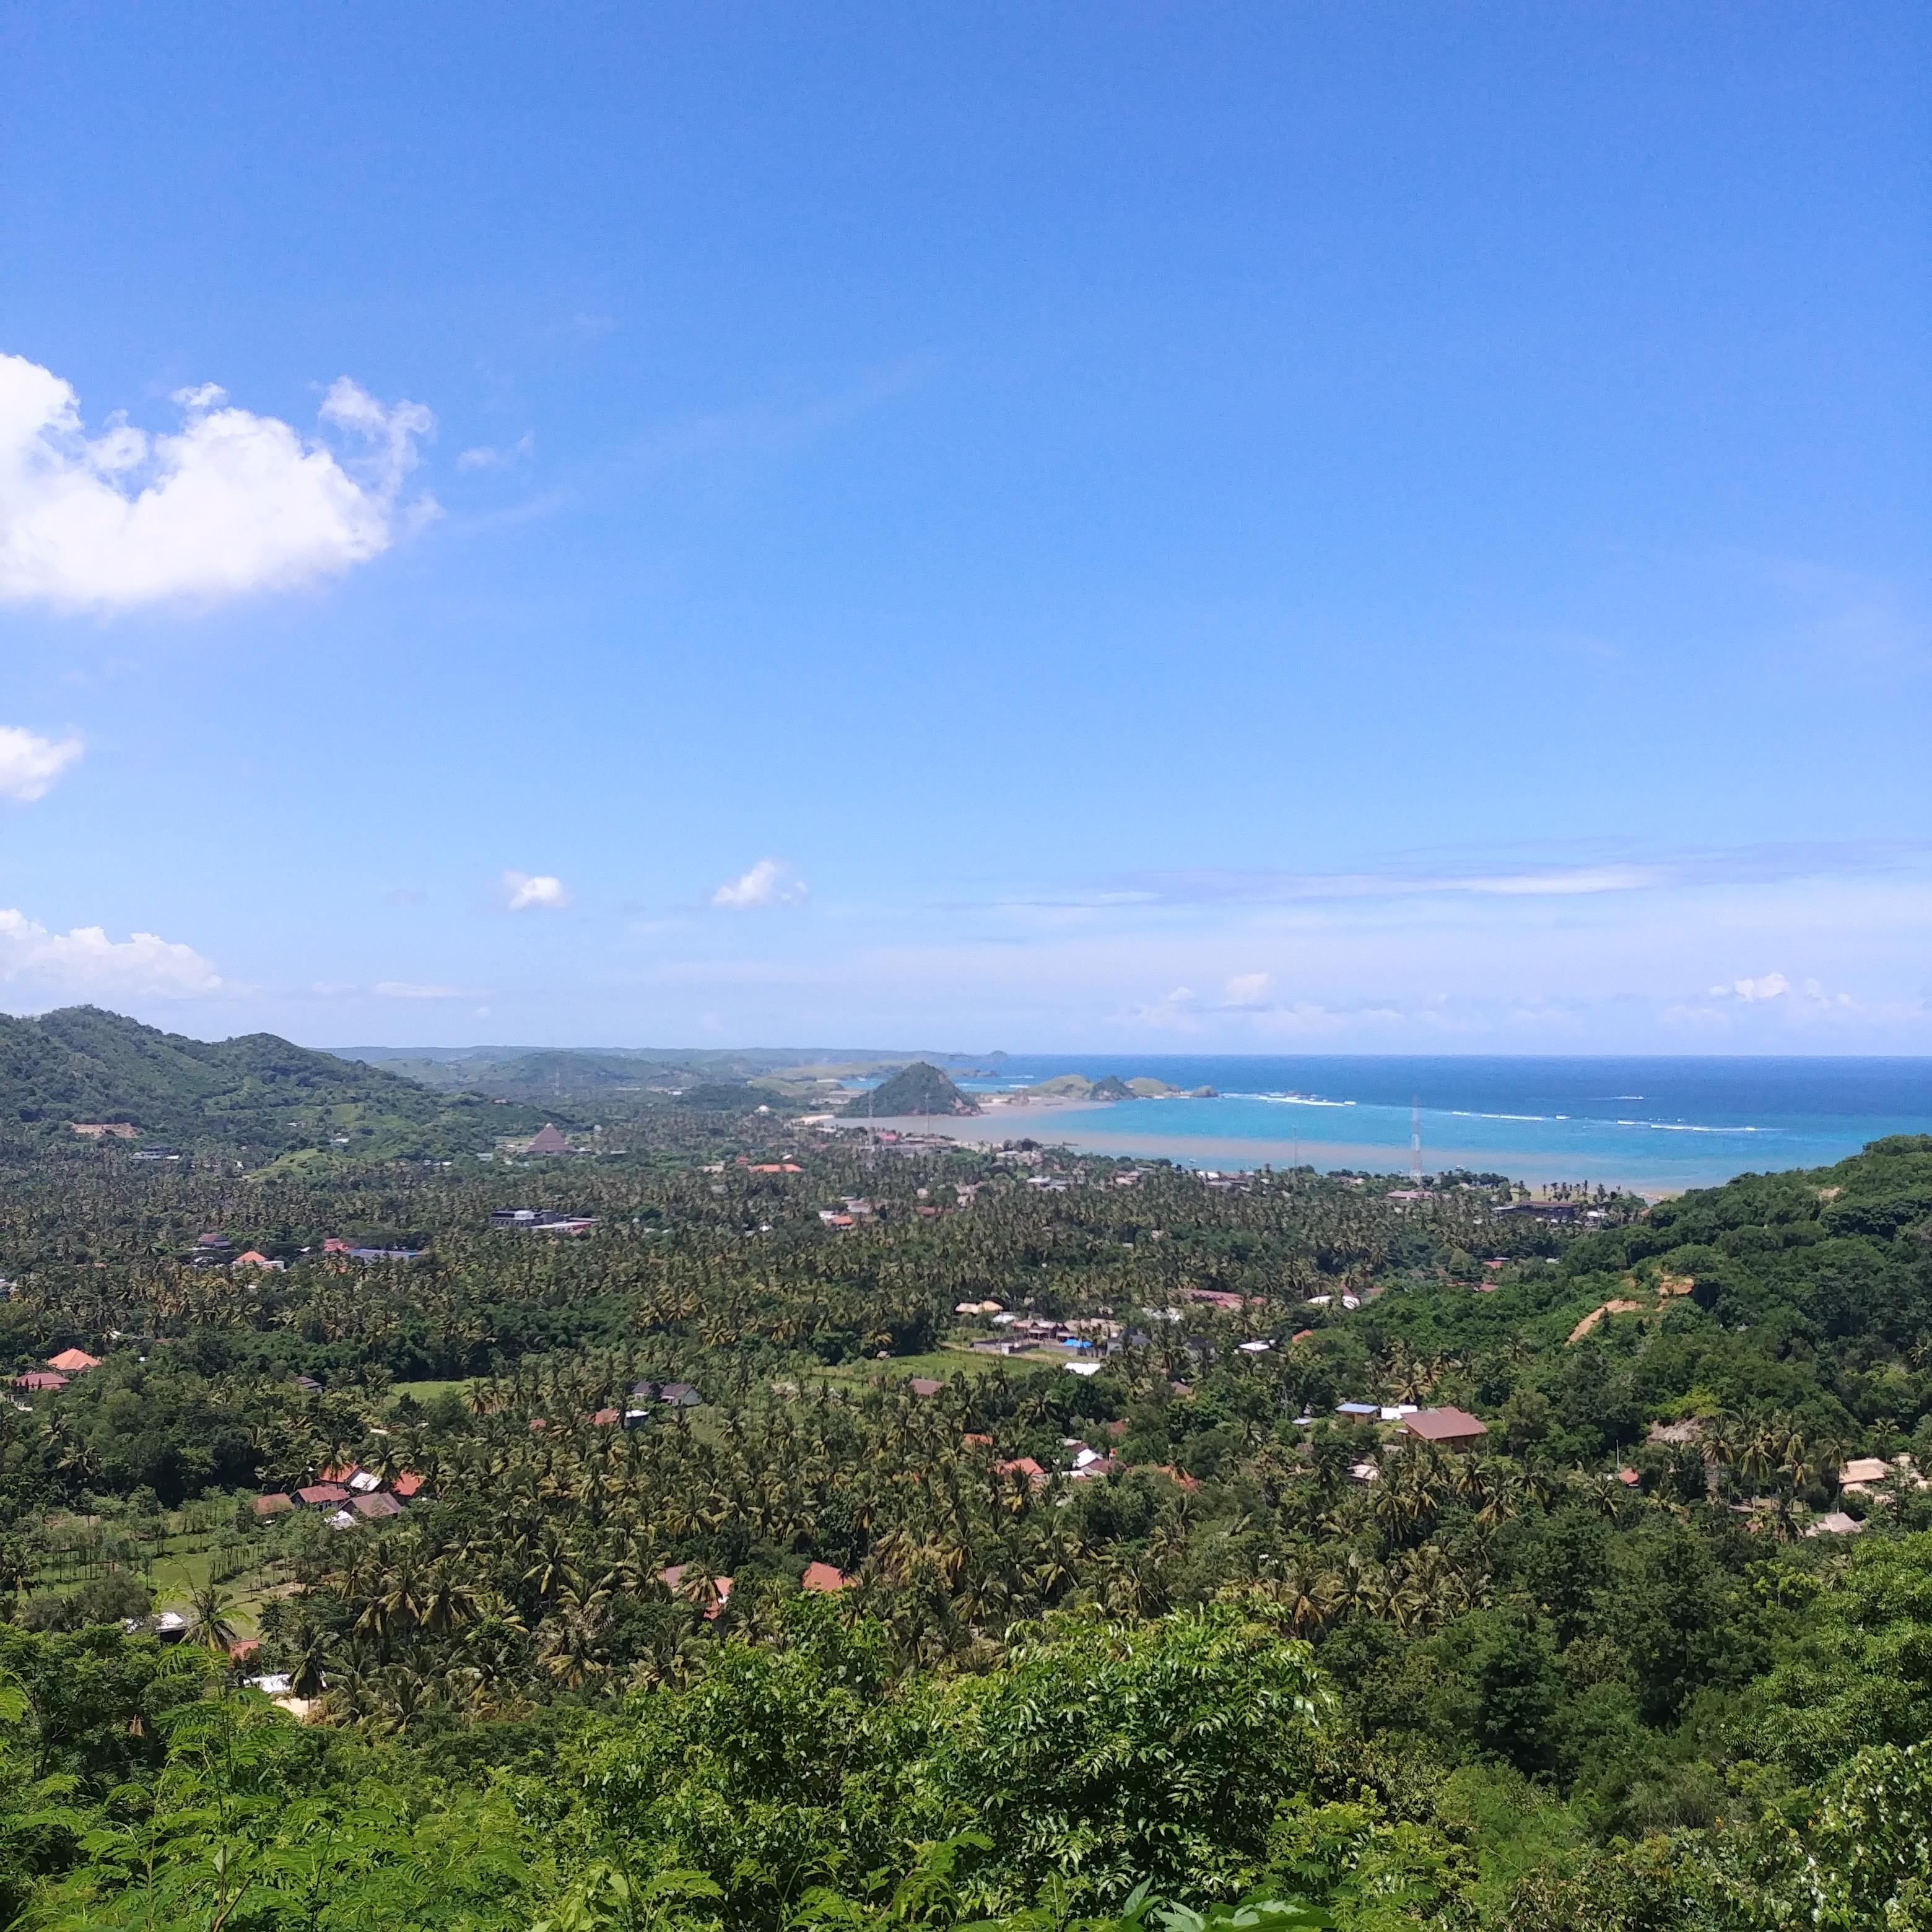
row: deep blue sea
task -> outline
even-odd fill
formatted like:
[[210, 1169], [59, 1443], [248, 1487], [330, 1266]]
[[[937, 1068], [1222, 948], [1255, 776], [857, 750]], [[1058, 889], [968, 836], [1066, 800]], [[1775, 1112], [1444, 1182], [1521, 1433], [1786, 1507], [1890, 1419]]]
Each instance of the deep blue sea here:
[[1264, 1163], [1405, 1172], [1410, 1167], [1411, 1106], [1418, 1106], [1424, 1172], [1459, 1167], [1504, 1172], [1536, 1185], [1560, 1180], [1624, 1186], [1655, 1194], [1718, 1183], [1742, 1172], [1829, 1165], [1886, 1134], [1932, 1132], [1932, 1058], [1134, 1056], [1013, 1057], [993, 1079], [963, 1079], [962, 1085], [982, 1094], [1016, 1088], [1058, 1073], [1152, 1076], [1185, 1089], [1211, 1085], [1220, 1096], [994, 1114], [1007, 1131], [1113, 1154], [1168, 1156], [1195, 1166], [1238, 1168]]

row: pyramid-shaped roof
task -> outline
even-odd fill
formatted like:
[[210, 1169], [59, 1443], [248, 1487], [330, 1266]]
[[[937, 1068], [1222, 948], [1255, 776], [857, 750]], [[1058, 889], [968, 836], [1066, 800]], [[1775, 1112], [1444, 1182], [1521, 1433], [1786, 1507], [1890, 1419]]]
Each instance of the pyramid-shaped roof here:
[[568, 1152], [568, 1144], [562, 1135], [554, 1124], [547, 1123], [528, 1143], [527, 1151], [532, 1154], [558, 1154]]

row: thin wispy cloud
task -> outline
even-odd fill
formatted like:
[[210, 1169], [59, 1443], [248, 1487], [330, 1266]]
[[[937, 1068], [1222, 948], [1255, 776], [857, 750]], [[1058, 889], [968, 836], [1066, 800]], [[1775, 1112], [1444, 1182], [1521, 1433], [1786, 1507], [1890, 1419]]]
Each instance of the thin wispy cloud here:
[[1901, 874], [1932, 867], [1932, 842], [1867, 841], [1799, 844], [1790, 843], [1670, 854], [1502, 862], [1482, 858], [1396, 856], [1371, 868], [1328, 872], [1204, 868], [1130, 873], [1092, 883], [1004, 896], [993, 903], [1034, 908], [1256, 906], [1429, 898], [1521, 899], [1578, 898], [1812, 879]]
[[286, 423], [231, 405], [213, 383], [176, 392], [181, 428], [152, 436], [112, 416], [96, 436], [86, 433], [74, 389], [50, 370], [17, 356], [0, 355], [0, 601], [110, 613], [168, 602], [214, 603], [252, 592], [305, 586], [375, 557], [436, 508], [428, 496], [404, 503], [404, 482], [416, 462], [416, 442], [434, 428], [429, 411], [407, 401], [386, 407], [346, 376], [328, 389], [320, 416], [346, 448], [304, 436]]
[[371, 989], [376, 996], [386, 999], [410, 1000], [471, 1000], [490, 998], [488, 990], [431, 982], [386, 980], [376, 982]]

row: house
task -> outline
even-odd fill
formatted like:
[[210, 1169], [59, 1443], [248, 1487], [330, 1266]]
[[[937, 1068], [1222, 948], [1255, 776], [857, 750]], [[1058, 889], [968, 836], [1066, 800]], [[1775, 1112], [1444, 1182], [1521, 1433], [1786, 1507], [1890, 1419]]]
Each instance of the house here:
[[1648, 1434], [1648, 1441], [1653, 1444], [1674, 1447], [1683, 1447], [1695, 1442], [1702, 1433], [1703, 1425], [1700, 1419], [1694, 1417], [1669, 1424], [1652, 1423]]
[[46, 1364], [50, 1369], [64, 1375], [71, 1376], [86, 1372], [101, 1365], [100, 1359], [77, 1348], [70, 1348], [50, 1358]]
[[1424, 1410], [1402, 1418], [1402, 1429], [1423, 1441], [1453, 1449], [1466, 1448], [1479, 1442], [1488, 1434], [1486, 1426], [1474, 1417], [1454, 1406]]
[[824, 1562], [814, 1561], [807, 1565], [801, 1580], [801, 1587], [804, 1591], [817, 1593], [836, 1593], [846, 1587], [850, 1580], [836, 1567]]
[[[734, 1580], [729, 1575], [713, 1576], [710, 1580], [715, 1600], [704, 1611], [706, 1620], [715, 1620], [728, 1603]], [[682, 1580], [692, 1566], [681, 1564], [668, 1566], [658, 1573], [658, 1580], [674, 1594], [677, 1594]]]
[[104, 1138], [134, 1139], [137, 1131], [133, 1124], [124, 1122], [108, 1123], [72, 1123], [72, 1130], [79, 1136], [98, 1140]]
[[596, 1224], [594, 1218], [570, 1215], [557, 1210], [520, 1208], [494, 1210], [490, 1216], [491, 1228], [572, 1235], [585, 1233]]
[[353, 1498], [350, 1506], [359, 1518], [366, 1522], [376, 1522], [401, 1516], [404, 1507], [395, 1497], [389, 1494], [377, 1492], [358, 1495]]
[[333, 1508], [347, 1501], [348, 1492], [339, 1484], [326, 1481], [298, 1488], [295, 1492], [296, 1498], [306, 1507], [317, 1508]]
[[346, 1480], [346, 1486], [353, 1492], [362, 1494], [374, 1493], [382, 1486], [381, 1478], [373, 1472], [357, 1469]]
[[303, 1394], [316, 1394], [322, 1393], [322, 1384], [311, 1377], [304, 1375], [296, 1376], [294, 1380], [296, 1388]]
[[1411, 1403], [1397, 1403], [1382, 1405], [1378, 1412], [1379, 1420], [1386, 1422], [1400, 1421], [1408, 1416], [1418, 1412], [1418, 1405]]
[[399, 1474], [391, 1484], [391, 1492], [400, 1500], [406, 1503], [423, 1491], [425, 1480], [419, 1474], [406, 1472]]
[[359, 1471], [357, 1465], [351, 1464], [326, 1467], [321, 1471], [320, 1480], [325, 1483], [338, 1484], [346, 1486]]
[[232, 1246], [232, 1242], [228, 1238], [218, 1232], [205, 1232], [198, 1238], [196, 1244], [199, 1248], [212, 1250], [225, 1249]]
[[702, 1397], [693, 1385], [685, 1382], [664, 1383], [660, 1392], [660, 1399], [668, 1405], [678, 1408], [691, 1408], [702, 1405]]
[[818, 1216], [824, 1225], [841, 1228], [849, 1228], [855, 1224], [854, 1216], [849, 1214], [831, 1210], [820, 1210]]
[[1892, 1473], [1892, 1466], [1881, 1457], [1869, 1456], [1848, 1460], [1838, 1471], [1838, 1480], [1840, 1487], [1856, 1490], [1888, 1480]]
[[14, 1386], [31, 1392], [58, 1390], [68, 1386], [68, 1377], [50, 1370], [34, 1370], [18, 1375], [14, 1379]]
[[1803, 1532], [1808, 1538], [1821, 1535], [1856, 1534], [1863, 1533], [1865, 1526], [1844, 1512], [1834, 1510], [1820, 1516]]
[[1002, 1475], [1015, 1474], [1023, 1476], [1032, 1486], [1039, 1487], [1049, 1480], [1046, 1472], [1034, 1457], [1024, 1456], [994, 1464], [995, 1472]]
[[[386, 1248], [369, 1246], [351, 1247], [347, 1252], [349, 1258], [364, 1262], [407, 1262], [417, 1258], [421, 1251], [401, 1248]], [[279, 1262], [271, 1265], [280, 1266]]]
[[968, 1432], [962, 1436], [962, 1445], [991, 1449], [994, 1445], [994, 1439], [991, 1435], [983, 1433]]
[[256, 1498], [253, 1506], [254, 1515], [259, 1519], [267, 1520], [293, 1510], [296, 1506], [293, 1499], [286, 1493], [276, 1492], [262, 1496]]
[[350, 1251], [350, 1243], [338, 1236], [325, 1238], [322, 1246], [322, 1251], [325, 1255], [347, 1255]]
[[1225, 1312], [1240, 1312], [1245, 1305], [1244, 1298], [1238, 1293], [1196, 1288], [1189, 1290], [1190, 1299], [1210, 1305]]
[[1336, 1412], [1338, 1415], [1360, 1419], [1379, 1419], [1379, 1405], [1350, 1400], [1336, 1404]]
[[569, 1151], [568, 1144], [564, 1136], [554, 1124], [547, 1124], [526, 1143], [524, 1151], [530, 1155], [551, 1155], [566, 1154]]
[[256, 1250], [250, 1250], [236, 1257], [228, 1264], [231, 1269], [255, 1268], [276, 1271], [284, 1271], [286, 1267], [285, 1262], [279, 1259], [272, 1259]]

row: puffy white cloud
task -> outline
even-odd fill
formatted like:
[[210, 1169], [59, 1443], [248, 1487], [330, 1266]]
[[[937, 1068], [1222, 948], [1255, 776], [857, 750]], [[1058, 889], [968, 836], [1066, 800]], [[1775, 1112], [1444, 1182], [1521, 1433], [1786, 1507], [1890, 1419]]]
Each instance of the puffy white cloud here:
[[1728, 983], [1713, 986], [1710, 990], [1712, 998], [1736, 998], [1749, 1004], [1772, 1000], [1788, 995], [1792, 990], [1790, 980], [1782, 973], [1773, 972], [1760, 976], [1739, 978]]
[[1224, 988], [1224, 1004], [1229, 1007], [1250, 1009], [1259, 1006], [1270, 984], [1273, 976], [1262, 970], [1234, 975], [1227, 979]]
[[561, 909], [571, 904], [573, 896], [558, 878], [549, 875], [532, 875], [514, 871], [506, 871], [500, 880], [507, 909], [512, 913], [532, 909]]
[[808, 888], [787, 863], [770, 856], [760, 859], [741, 875], [719, 885], [711, 897], [712, 905], [737, 911], [804, 904], [808, 897]]
[[223, 390], [212, 384], [176, 392], [184, 421], [178, 432], [150, 436], [115, 417], [92, 440], [86, 434], [73, 388], [52, 372], [22, 357], [0, 354], [0, 600], [110, 611], [177, 601], [212, 602], [256, 591], [294, 587], [347, 568], [387, 549], [407, 523], [436, 513], [430, 499], [402, 506], [402, 485], [416, 460], [416, 440], [434, 426], [427, 409], [405, 401], [387, 410], [346, 376], [327, 391], [320, 418], [359, 446], [346, 458], [280, 421], [229, 405]]
[[0, 727], [0, 795], [22, 802], [32, 802], [43, 797], [62, 773], [81, 756], [83, 748], [80, 738], [71, 735], [59, 741], [50, 740], [19, 727]]
[[135, 932], [124, 941], [111, 941], [100, 926], [76, 928], [64, 934], [55, 933], [15, 909], [0, 909], [0, 981], [19, 982], [60, 996], [197, 996], [221, 992], [224, 983], [211, 962], [190, 946], [150, 933]]

